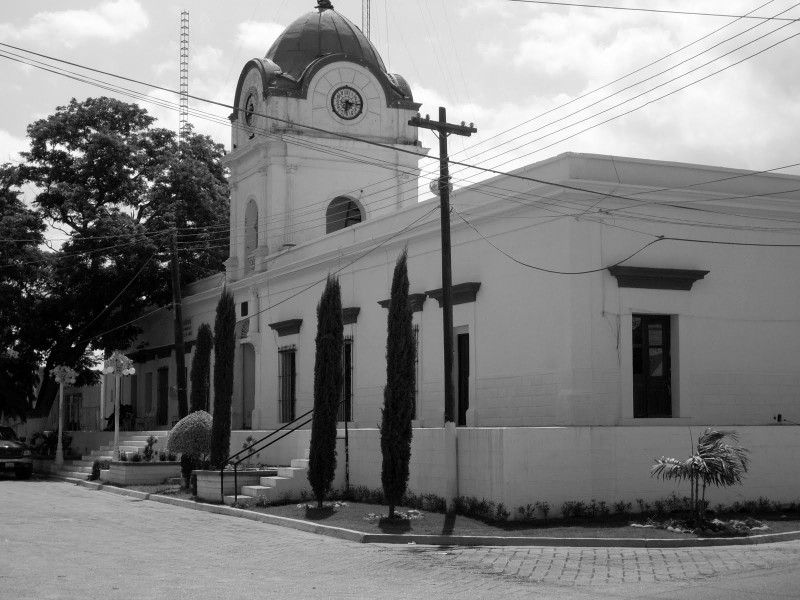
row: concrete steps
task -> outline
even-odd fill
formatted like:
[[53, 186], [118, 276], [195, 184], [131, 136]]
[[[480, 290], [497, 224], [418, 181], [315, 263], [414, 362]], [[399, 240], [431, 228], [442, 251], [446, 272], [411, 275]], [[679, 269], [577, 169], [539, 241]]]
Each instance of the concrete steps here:
[[[51, 473], [59, 477], [72, 478], [88, 480], [91, 474], [94, 461], [113, 461], [114, 449], [113, 441], [92, 450], [87, 454], [78, 459], [65, 460], [61, 466], [52, 465]], [[164, 448], [166, 440], [164, 431], [138, 431], [136, 432], [121, 432], [119, 436], [119, 447], [120, 453], [125, 453], [129, 459], [135, 454], [140, 452], [147, 446], [147, 439], [152, 435], [160, 439], [157, 447]]]
[[[258, 485], [248, 485], [242, 486], [238, 497], [238, 502], [245, 504], [256, 501], [261, 498], [271, 501], [300, 499], [300, 494], [303, 490], [310, 491], [310, 486], [307, 478], [308, 458], [309, 449], [305, 449], [305, 458], [291, 460], [291, 466], [278, 468], [276, 476], [261, 477]], [[230, 505], [234, 504], [237, 499], [236, 495], [225, 495], [224, 500], [225, 504]]]
[[61, 477], [88, 480], [91, 473], [94, 460], [86, 460], [82, 459], [73, 459], [65, 460], [63, 464], [59, 466], [53, 464], [51, 467], [51, 474]]

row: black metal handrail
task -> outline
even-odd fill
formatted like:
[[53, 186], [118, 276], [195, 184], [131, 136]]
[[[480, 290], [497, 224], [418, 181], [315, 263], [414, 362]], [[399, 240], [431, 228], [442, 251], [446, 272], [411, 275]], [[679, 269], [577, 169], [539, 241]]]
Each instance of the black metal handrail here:
[[[229, 464], [233, 464], [234, 478], [234, 502], [238, 504], [238, 464], [248, 459], [302, 427], [310, 423], [313, 418], [312, 414], [314, 410], [313, 408], [302, 415], [287, 423], [278, 429], [271, 432], [256, 442], [223, 460], [219, 465], [220, 473], [220, 480], [221, 500], [224, 504], [224, 478], [225, 466]], [[346, 485], [349, 484], [349, 445], [348, 422], [345, 420]], [[286, 431], [280, 436], [254, 449], [254, 447], [260, 444], [306, 417], [309, 417], [307, 420]], [[337, 413], [339, 408], [347, 399], [342, 398], [337, 407]], [[230, 460], [246, 452], [247, 454], [232, 462]]]
[[[233, 465], [234, 477], [234, 502], [238, 502], [238, 465], [242, 462], [246, 460], [287, 436], [291, 433], [311, 422], [313, 417], [308, 418], [307, 420], [284, 432], [287, 428], [304, 419], [313, 413], [313, 408], [299, 417], [266, 435], [249, 446], [236, 453], [229, 456], [219, 463], [220, 475], [221, 500], [224, 504], [224, 480], [225, 466], [229, 464]], [[281, 432], [285, 433], [274, 439], [269, 441], [262, 446], [259, 445]], [[238, 456], [237, 460], [231, 461]], [[245, 456], [239, 456], [245, 453]]]

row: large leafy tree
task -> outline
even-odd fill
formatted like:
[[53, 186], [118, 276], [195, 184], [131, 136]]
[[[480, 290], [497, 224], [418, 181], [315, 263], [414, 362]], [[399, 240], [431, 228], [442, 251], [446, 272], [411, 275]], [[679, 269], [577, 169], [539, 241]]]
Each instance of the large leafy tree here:
[[22, 324], [36, 320], [36, 307], [42, 282], [49, 274], [48, 256], [40, 249], [45, 225], [40, 214], [26, 207], [15, 188], [19, 184], [18, 170], [8, 165], [1, 165], [0, 170], [0, 417], [26, 418], [38, 379], [36, 367], [42, 357], [29, 339], [21, 335]]
[[381, 479], [385, 497], [389, 508], [389, 518], [394, 517], [395, 506], [400, 504], [408, 482], [411, 451], [416, 347], [414, 337], [411, 306], [408, 300], [409, 284], [407, 269], [407, 253], [405, 249], [397, 259], [392, 282], [387, 331], [387, 381], [384, 391], [384, 405], [382, 410], [381, 433], [382, 465]]
[[[182, 144], [171, 130], [154, 127], [154, 119], [141, 107], [103, 96], [58, 107], [53, 115], [29, 125], [30, 150], [23, 155], [27, 163], [20, 168], [21, 182], [33, 183], [40, 191], [34, 202], [51, 226], [63, 233], [65, 240], [50, 262], [52, 276], [41, 291], [38, 320], [19, 330], [46, 356], [45, 370], [62, 363], [78, 368], [84, 382], [91, 379], [89, 352], [98, 349], [106, 351], [128, 347], [139, 331], [134, 320], [149, 306], [171, 302], [168, 268], [169, 237], [176, 228], [181, 246], [182, 278], [184, 283], [220, 270], [228, 250], [216, 241], [227, 228], [228, 205], [225, 172], [220, 162], [225, 150], [207, 137], [190, 133]], [[35, 414], [48, 415], [58, 386], [46, 378], [40, 389]]]
[[343, 381], [342, 362], [342, 354], [344, 342], [342, 309], [340, 284], [336, 277], [329, 276], [324, 290], [317, 307], [317, 327], [314, 384], [314, 407], [307, 476], [320, 509], [335, 477], [336, 462], [336, 428], [337, 412], [341, 398]]

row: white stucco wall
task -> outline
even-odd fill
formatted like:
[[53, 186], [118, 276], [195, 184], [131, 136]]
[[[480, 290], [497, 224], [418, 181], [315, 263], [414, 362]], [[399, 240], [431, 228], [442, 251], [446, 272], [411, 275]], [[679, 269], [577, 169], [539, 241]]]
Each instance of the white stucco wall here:
[[[775, 244], [792, 238], [759, 229], [747, 213], [771, 219], [796, 215], [800, 198], [774, 203], [765, 199], [717, 202], [718, 195], [729, 198], [752, 190], [727, 170], [616, 158], [617, 172], [640, 186], [628, 189], [614, 179], [614, 195], [640, 192], [645, 172], [655, 185], [674, 186], [701, 178], [729, 178], [726, 189], [659, 192], [648, 196], [647, 220], [617, 197], [603, 200], [613, 217], [581, 218], [581, 211], [597, 203], [599, 196], [498, 177], [492, 184], [518, 194], [518, 202], [486, 198], [480, 186], [454, 193], [453, 206], [472, 226], [453, 215], [453, 283], [480, 282], [476, 300], [454, 307], [454, 327], [470, 334], [470, 407], [466, 424], [481, 427], [532, 426], [772, 424], [777, 415], [800, 422], [796, 407], [800, 378], [794, 368], [800, 353], [800, 279], [792, 276], [798, 249], [709, 243], [728, 240], [747, 244]], [[240, 308], [242, 300], [250, 303], [250, 336], [240, 342], [254, 344], [256, 355], [254, 427], [264, 429], [278, 426], [278, 349], [293, 344], [297, 349], [297, 415], [312, 408], [316, 305], [328, 272], [340, 277], [343, 307], [360, 307], [357, 323], [347, 326], [344, 334], [354, 336], [354, 427], [376, 427], [379, 421], [385, 375], [386, 310], [376, 303], [388, 298], [395, 258], [408, 243], [410, 291], [418, 294], [441, 287], [437, 205], [425, 202], [304, 243], [269, 257], [267, 270], [227, 284]], [[672, 316], [673, 418], [644, 420], [632, 418], [631, 317], [637, 312]], [[438, 428], [443, 424], [441, 310], [432, 297], [413, 315], [420, 332], [417, 426]], [[618, 263], [661, 235], [705, 242], [659, 241], [635, 255], [625, 265], [709, 271], [687, 291], [622, 288], [605, 267]], [[565, 155], [524, 169], [520, 172], [584, 187], [590, 184], [570, 177], [600, 177], [607, 158]], [[195, 329], [201, 320], [212, 322], [219, 288], [185, 296], [184, 309]], [[152, 345], [168, 340], [171, 328], [164, 315], [142, 321]], [[758, 189], [799, 187], [795, 177], [762, 176]], [[280, 336], [268, 325], [288, 319], [303, 319], [299, 334]], [[690, 227], [678, 220], [686, 216], [681, 201], [695, 209], [707, 207]], [[546, 206], [530, 202], [530, 193], [549, 198]], [[487, 240], [520, 262], [515, 262], [488, 244]], [[238, 405], [241, 384], [234, 390], [234, 407]], [[592, 180], [593, 189], [612, 185]], [[733, 214], [719, 214], [720, 206]]]
[[[556, 515], [565, 501], [605, 501], [610, 508], [617, 501], [631, 502], [636, 507], [639, 498], [651, 503], [675, 493], [680, 497], [689, 495], [688, 483], [663, 482], [649, 476], [655, 459], [665, 456], [683, 459], [691, 454], [691, 445], [705, 429], [701, 427], [629, 427], [461, 428], [457, 429], [457, 485], [454, 479], [456, 461], [448, 459], [446, 429], [414, 429], [409, 488], [414, 493], [432, 493], [448, 498], [454, 495], [473, 496], [503, 503], [513, 514], [517, 507], [547, 501]], [[800, 497], [800, 481], [775, 466], [795, 464], [800, 458], [800, 439], [794, 426], [737, 427], [738, 444], [750, 450], [750, 465], [742, 486], [706, 489], [706, 498], [712, 506], [763, 498], [783, 503], [797, 502]], [[380, 487], [381, 458], [379, 430], [362, 430], [350, 433], [351, 485], [364, 485], [371, 488]]]

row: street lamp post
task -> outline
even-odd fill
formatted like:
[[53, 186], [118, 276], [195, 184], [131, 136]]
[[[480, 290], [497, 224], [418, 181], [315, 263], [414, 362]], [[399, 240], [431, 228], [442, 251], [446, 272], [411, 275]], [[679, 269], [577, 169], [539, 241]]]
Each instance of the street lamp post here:
[[64, 459], [63, 454], [63, 447], [62, 440], [63, 436], [64, 388], [65, 384], [70, 385], [74, 383], [76, 379], [76, 372], [68, 366], [61, 365], [51, 369], [51, 374], [55, 380], [59, 383], [59, 424], [57, 436], [57, 447], [56, 451], [55, 464], [59, 466], [63, 464]]
[[132, 361], [118, 350], [113, 352], [110, 358], [104, 361], [103, 373], [115, 375], [115, 419], [114, 442], [114, 449], [113, 460], [119, 460], [119, 421], [120, 399], [120, 385], [121, 377], [134, 374], [135, 372]]

